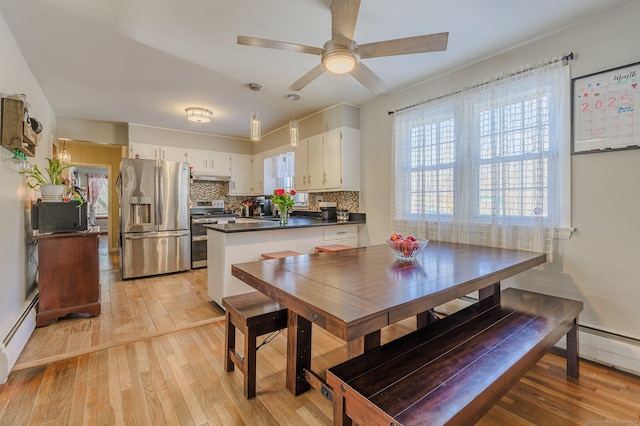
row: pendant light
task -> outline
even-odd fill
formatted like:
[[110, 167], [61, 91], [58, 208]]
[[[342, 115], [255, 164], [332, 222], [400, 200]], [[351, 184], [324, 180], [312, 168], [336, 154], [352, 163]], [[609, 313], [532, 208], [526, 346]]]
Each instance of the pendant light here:
[[258, 83], [250, 83], [249, 87], [254, 93], [254, 110], [251, 116], [250, 127], [251, 131], [250, 136], [251, 141], [257, 142], [261, 140], [261, 123], [257, 111], [257, 99], [257, 92], [261, 90], [262, 85]]
[[[290, 122], [290, 144], [293, 148], [298, 146], [298, 123], [295, 118], [295, 106], [293, 106], [293, 118]], [[295, 101], [299, 100], [299, 95], [295, 94], [289, 94], [288, 99], [295, 102]]]
[[59, 153], [58, 158], [60, 162], [63, 166], [69, 165], [71, 162], [71, 158], [69, 153], [66, 149], [66, 140], [64, 140], [63, 143], [63, 148], [61, 152]]

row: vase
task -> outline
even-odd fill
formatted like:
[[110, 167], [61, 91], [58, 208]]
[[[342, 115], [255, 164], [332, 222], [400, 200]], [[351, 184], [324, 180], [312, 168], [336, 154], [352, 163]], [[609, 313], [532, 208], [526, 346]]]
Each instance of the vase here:
[[65, 189], [65, 185], [54, 185], [48, 184], [50, 185], [41, 185], [40, 190], [43, 202], [62, 202], [64, 194]]
[[287, 209], [283, 209], [285, 210], [280, 210], [280, 225], [285, 225], [288, 223], [288, 219], [289, 213]]

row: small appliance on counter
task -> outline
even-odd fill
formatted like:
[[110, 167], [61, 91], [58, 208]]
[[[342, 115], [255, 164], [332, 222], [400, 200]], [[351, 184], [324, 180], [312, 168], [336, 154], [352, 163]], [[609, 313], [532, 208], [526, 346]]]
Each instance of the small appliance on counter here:
[[319, 205], [321, 213], [321, 220], [336, 220], [337, 214], [337, 202], [320, 202]]
[[32, 229], [37, 230], [41, 233], [63, 233], [84, 231], [88, 229], [87, 222], [87, 203], [80, 204], [78, 200], [68, 202], [40, 202], [31, 206], [31, 223]]

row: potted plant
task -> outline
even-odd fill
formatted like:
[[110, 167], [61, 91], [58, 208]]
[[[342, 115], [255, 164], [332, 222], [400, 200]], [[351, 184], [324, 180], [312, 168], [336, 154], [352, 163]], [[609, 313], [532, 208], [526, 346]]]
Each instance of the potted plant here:
[[[59, 159], [46, 158], [48, 165], [42, 172], [36, 164], [32, 170], [19, 172], [27, 177], [27, 184], [30, 188], [41, 191], [43, 201], [62, 201], [65, 189], [65, 180], [63, 176], [63, 172], [72, 166], [62, 164]], [[84, 199], [72, 188], [68, 188], [72, 194], [76, 195], [81, 205]]]
[[296, 191], [292, 189], [290, 191], [286, 191], [282, 188], [277, 188], [279, 189], [275, 189], [271, 199], [274, 204], [278, 206], [280, 214], [280, 224], [285, 226], [288, 222], [288, 217], [291, 209], [295, 203], [295, 197]]

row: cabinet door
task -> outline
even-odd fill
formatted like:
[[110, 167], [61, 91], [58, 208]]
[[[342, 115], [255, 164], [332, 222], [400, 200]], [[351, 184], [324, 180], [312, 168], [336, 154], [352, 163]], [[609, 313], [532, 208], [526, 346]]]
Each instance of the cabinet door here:
[[251, 171], [251, 193], [254, 195], [264, 195], [264, 169], [263, 158], [262, 154], [255, 154], [251, 159], [252, 164]]
[[129, 158], [138, 159], [150, 159], [155, 160], [159, 159], [159, 147], [155, 145], [142, 144], [136, 143], [129, 143]]
[[324, 166], [323, 170], [324, 174], [324, 189], [340, 189], [342, 185], [342, 169], [343, 165], [341, 133], [341, 129], [335, 129], [325, 133], [323, 143], [323, 162]]
[[324, 189], [323, 154], [323, 134], [313, 136], [308, 139], [307, 148], [308, 167], [307, 168], [308, 173], [307, 176], [308, 191], [320, 191]]
[[210, 173], [217, 176], [231, 176], [231, 154], [223, 152], [218, 152], [210, 151], [209, 155]]
[[251, 195], [251, 155], [235, 154], [231, 154], [231, 177], [229, 185], [229, 195]]
[[187, 159], [194, 173], [199, 174], [205, 174], [209, 173], [209, 151], [193, 149], [187, 149]]
[[186, 149], [183, 148], [171, 147], [162, 146], [164, 147], [160, 147], [160, 154], [161, 152], [160, 160], [166, 161], [187, 162]]
[[300, 140], [298, 146], [294, 150], [295, 166], [294, 189], [299, 192], [307, 192], [308, 188], [308, 138], [303, 140]]

